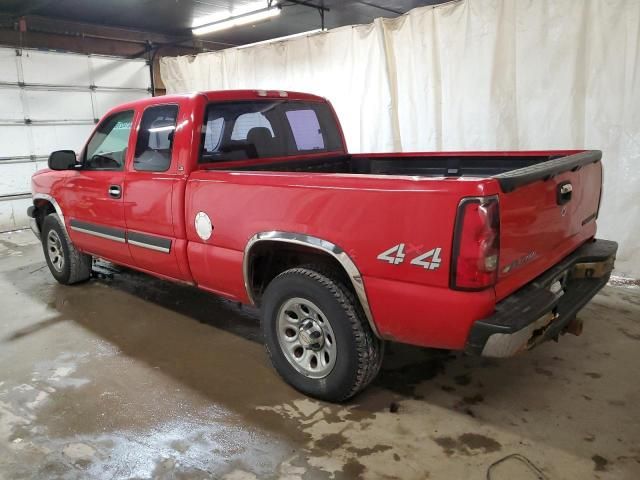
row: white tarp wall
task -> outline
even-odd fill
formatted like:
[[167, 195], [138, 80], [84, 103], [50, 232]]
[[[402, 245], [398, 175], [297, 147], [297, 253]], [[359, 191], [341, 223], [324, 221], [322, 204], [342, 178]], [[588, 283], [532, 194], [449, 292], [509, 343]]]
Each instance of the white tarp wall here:
[[150, 69], [144, 60], [127, 60], [118, 58], [22, 49], [0, 48], [0, 232], [28, 226], [26, 210], [30, 202], [30, 178], [34, 172], [46, 166], [48, 156], [53, 150], [66, 149], [80, 150], [97, 121], [107, 110], [121, 103], [150, 95]]
[[640, 0], [466, 0], [433, 7], [421, 7], [393, 20], [376, 20], [373, 24], [335, 29], [328, 32], [282, 42], [228, 50], [189, 57], [163, 58], [160, 72], [169, 92], [242, 88], [301, 90], [322, 95], [331, 100], [341, 118], [351, 152], [378, 151], [491, 150], [591, 148], [604, 151], [605, 191], [599, 221], [599, 236], [619, 241], [618, 272], [640, 278], [640, 62]]

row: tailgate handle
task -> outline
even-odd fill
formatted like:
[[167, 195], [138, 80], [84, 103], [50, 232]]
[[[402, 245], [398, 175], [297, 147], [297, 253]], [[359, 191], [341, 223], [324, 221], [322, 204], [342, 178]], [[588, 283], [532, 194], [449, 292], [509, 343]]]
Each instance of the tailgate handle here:
[[559, 184], [557, 188], [557, 205], [561, 205], [565, 204], [571, 200], [572, 192], [573, 188], [571, 183], [567, 181]]

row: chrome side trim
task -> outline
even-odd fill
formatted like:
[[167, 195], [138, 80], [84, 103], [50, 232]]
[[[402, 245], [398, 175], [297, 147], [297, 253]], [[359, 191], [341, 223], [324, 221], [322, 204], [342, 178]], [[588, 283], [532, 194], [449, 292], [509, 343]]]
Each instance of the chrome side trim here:
[[356, 266], [347, 253], [342, 250], [339, 246], [325, 240], [305, 234], [277, 231], [259, 232], [249, 239], [244, 251], [243, 262], [243, 272], [245, 287], [247, 294], [251, 304], [255, 305], [255, 299], [249, 283], [249, 261], [251, 249], [259, 242], [268, 241], [282, 242], [304, 246], [316, 249], [330, 254], [342, 265], [350, 279], [371, 328], [376, 336], [380, 336], [374, 322], [361, 275]]
[[171, 252], [172, 240], [152, 234], [144, 233], [136, 231], [126, 231], [127, 243], [135, 246], [167, 254]]
[[161, 252], [164, 253], [170, 253], [170, 249], [168, 248], [153, 245], [136, 241], [135, 240], [127, 239], [127, 241], [129, 244], [148, 249]]
[[98, 237], [114, 241], [121, 243], [125, 243], [126, 240], [123, 238], [117, 237], [110, 235], [90, 230], [75, 226], [71, 226], [71, 229], [82, 233]]

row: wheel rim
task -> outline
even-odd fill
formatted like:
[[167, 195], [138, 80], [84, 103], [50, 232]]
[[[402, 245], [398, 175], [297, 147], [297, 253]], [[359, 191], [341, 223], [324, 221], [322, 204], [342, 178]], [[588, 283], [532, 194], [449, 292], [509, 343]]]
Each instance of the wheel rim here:
[[62, 272], [64, 265], [64, 256], [61, 241], [59, 236], [55, 230], [50, 230], [47, 236], [47, 252], [51, 263], [54, 269], [58, 272]]
[[335, 364], [337, 353], [335, 336], [332, 328], [326, 316], [315, 304], [306, 299], [296, 297], [286, 301], [279, 310], [277, 320], [277, 332], [279, 344], [283, 353], [289, 362], [297, 371], [310, 378], [318, 379], [326, 377], [332, 370]]

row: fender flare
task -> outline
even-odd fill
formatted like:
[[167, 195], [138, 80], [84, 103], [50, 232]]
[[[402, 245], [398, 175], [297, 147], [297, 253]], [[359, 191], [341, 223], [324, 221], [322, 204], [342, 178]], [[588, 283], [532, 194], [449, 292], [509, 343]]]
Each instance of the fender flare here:
[[60, 206], [53, 196], [42, 193], [34, 193], [32, 199], [33, 197], [33, 203], [35, 204], [37, 200], [43, 200], [47, 201], [52, 204], [57, 214], [60, 218], [62, 222], [63, 227], [68, 235], [68, 233], [65, 220], [63, 212]]
[[255, 306], [255, 300], [249, 280], [249, 261], [252, 248], [257, 244], [265, 241], [280, 242], [304, 246], [327, 253], [337, 260], [345, 271], [351, 282], [369, 324], [376, 337], [380, 336], [375, 324], [367, 297], [362, 276], [355, 264], [346, 252], [341, 248], [331, 242], [310, 235], [290, 232], [278, 231], [267, 231], [257, 233], [250, 238], [245, 247], [243, 258], [243, 275], [246, 292], [251, 304]]

